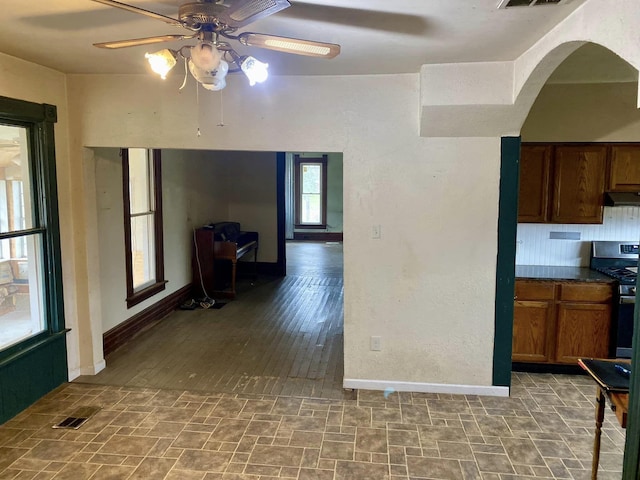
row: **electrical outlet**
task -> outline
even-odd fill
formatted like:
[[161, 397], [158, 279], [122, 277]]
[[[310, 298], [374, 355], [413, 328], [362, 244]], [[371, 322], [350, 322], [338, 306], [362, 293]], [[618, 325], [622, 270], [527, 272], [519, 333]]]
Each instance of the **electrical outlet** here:
[[380, 351], [382, 350], [381, 341], [381, 337], [379, 336], [371, 336], [370, 341], [370, 347], [371, 351]]
[[379, 225], [373, 225], [371, 230], [373, 239], [380, 239], [381, 237], [381, 226]]

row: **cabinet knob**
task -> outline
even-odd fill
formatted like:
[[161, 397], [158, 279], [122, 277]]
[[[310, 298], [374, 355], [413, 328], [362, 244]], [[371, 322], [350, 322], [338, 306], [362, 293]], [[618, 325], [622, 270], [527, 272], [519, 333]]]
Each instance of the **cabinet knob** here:
[[517, 295], [514, 295], [514, 300], [517, 300], [518, 296], [517, 298]]

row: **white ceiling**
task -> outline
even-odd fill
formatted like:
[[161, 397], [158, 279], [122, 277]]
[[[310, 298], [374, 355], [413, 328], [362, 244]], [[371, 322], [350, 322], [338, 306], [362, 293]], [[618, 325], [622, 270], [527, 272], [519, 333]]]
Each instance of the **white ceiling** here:
[[[258, 49], [236, 48], [241, 53], [249, 53], [270, 64], [270, 74], [314, 75], [325, 74], [381, 74], [418, 72], [421, 65], [431, 63], [513, 60], [586, 0], [572, 0], [564, 5], [548, 5], [497, 10], [498, 0], [292, 0], [289, 8], [248, 26], [246, 30], [342, 44], [342, 54], [333, 60], [311, 58]], [[110, 7], [88, 0], [35, 1], [2, 1], [2, 14], [0, 18], [0, 51], [67, 73], [141, 73], [145, 71], [144, 53], [162, 48], [155, 45], [135, 47], [115, 51], [95, 48], [91, 43], [172, 33], [190, 33], [186, 30], [141, 15]], [[176, 18], [180, 0], [128, 0], [130, 4]], [[165, 44], [175, 49], [188, 41]]]

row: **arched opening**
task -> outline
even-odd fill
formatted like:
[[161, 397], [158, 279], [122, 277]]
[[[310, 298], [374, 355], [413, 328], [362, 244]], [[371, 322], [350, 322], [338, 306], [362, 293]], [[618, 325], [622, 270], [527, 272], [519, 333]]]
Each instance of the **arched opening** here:
[[[518, 98], [516, 109], [527, 112], [521, 130], [522, 143], [537, 149], [539, 164], [545, 167], [537, 172], [544, 178], [539, 191], [520, 185], [520, 217], [517, 224], [517, 237], [513, 252], [516, 268], [516, 279], [538, 275], [533, 267], [543, 267], [545, 280], [553, 280], [553, 268], [569, 269], [572, 275], [591, 271], [592, 241], [628, 241], [637, 245], [640, 234], [640, 206], [604, 206], [604, 192], [612, 188], [612, 157], [619, 148], [640, 148], [640, 112], [637, 107], [638, 70], [603, 46], [588, 43], [583, 45], [565, 44], [554, 50], [534, 70]], [[519, 298], [515, 301], [520, 304], [520, 323], [526, 307], [539, 307], [536, 321], [540, 327], [539, 336], [531, 344], [534, 348], [528, 353], [529, 364], [546, 365], [562, 363], [557, 355], [562, 340], [549, 337], [566, 318], [561, 317], [564, 307], [556, 286], [554, 298], [532, 299], [528, 305]], [[591, 195], [600, 203], [592, 206], [597, 218], [563, 217], [559, 203], [561, 182], [573, 177], [583, 179], [580, 189], [593, 189], [595, 184], [601, 185], [599, 193]], [[625, 463], [625, 478], [634, 478], [637, 472], [638, 446], [632, 394]], [[609, 305], [600, 307], [600, 319], [609, 319], [611, 341], [605, 353], [591, 356], [615, 356], [618, 294], [615, 290]], [[598, 158], [590, 162], [589, 172], [573, 170], [557, 158], [556, 151], [566, 154], [589, 148], [589, 157]], [[525, 189], [528, 196], [537, 195], [540, 216], [536, 218], [522, 213], [522, 193]], [[614, 465], [607, 467], [619, 472], [622, 468], [621, 444]], [[575, 192], [574, 199], [585, 197], [582, 192]], [[522, 329], [522, 325], [514, 324], [514, 330]], [[586, 336], [595, 339], [595, 331]], [[584, 210], [586, 205], [575, 205]], [[558, 176], [564, 171], [564, 180]]]

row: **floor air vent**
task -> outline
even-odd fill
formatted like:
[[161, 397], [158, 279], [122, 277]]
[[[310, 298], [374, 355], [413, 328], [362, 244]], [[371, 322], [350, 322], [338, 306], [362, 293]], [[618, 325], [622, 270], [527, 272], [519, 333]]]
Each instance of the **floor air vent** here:
[[68, 429], [78, 429], [91, 417], [101, 409], [98, 407], [84, 406], [86, 407], [81, 407], [74, 411], [72, 415], [66, 418], [59, 423], [51, 427], [57, 429], [61, 428]]
[[569, 2], [571, 0], [502, 0], [498, 6], [501, 9], [515, 7], [530, 7], [544, 5], [559, 5], [564, 4]]

